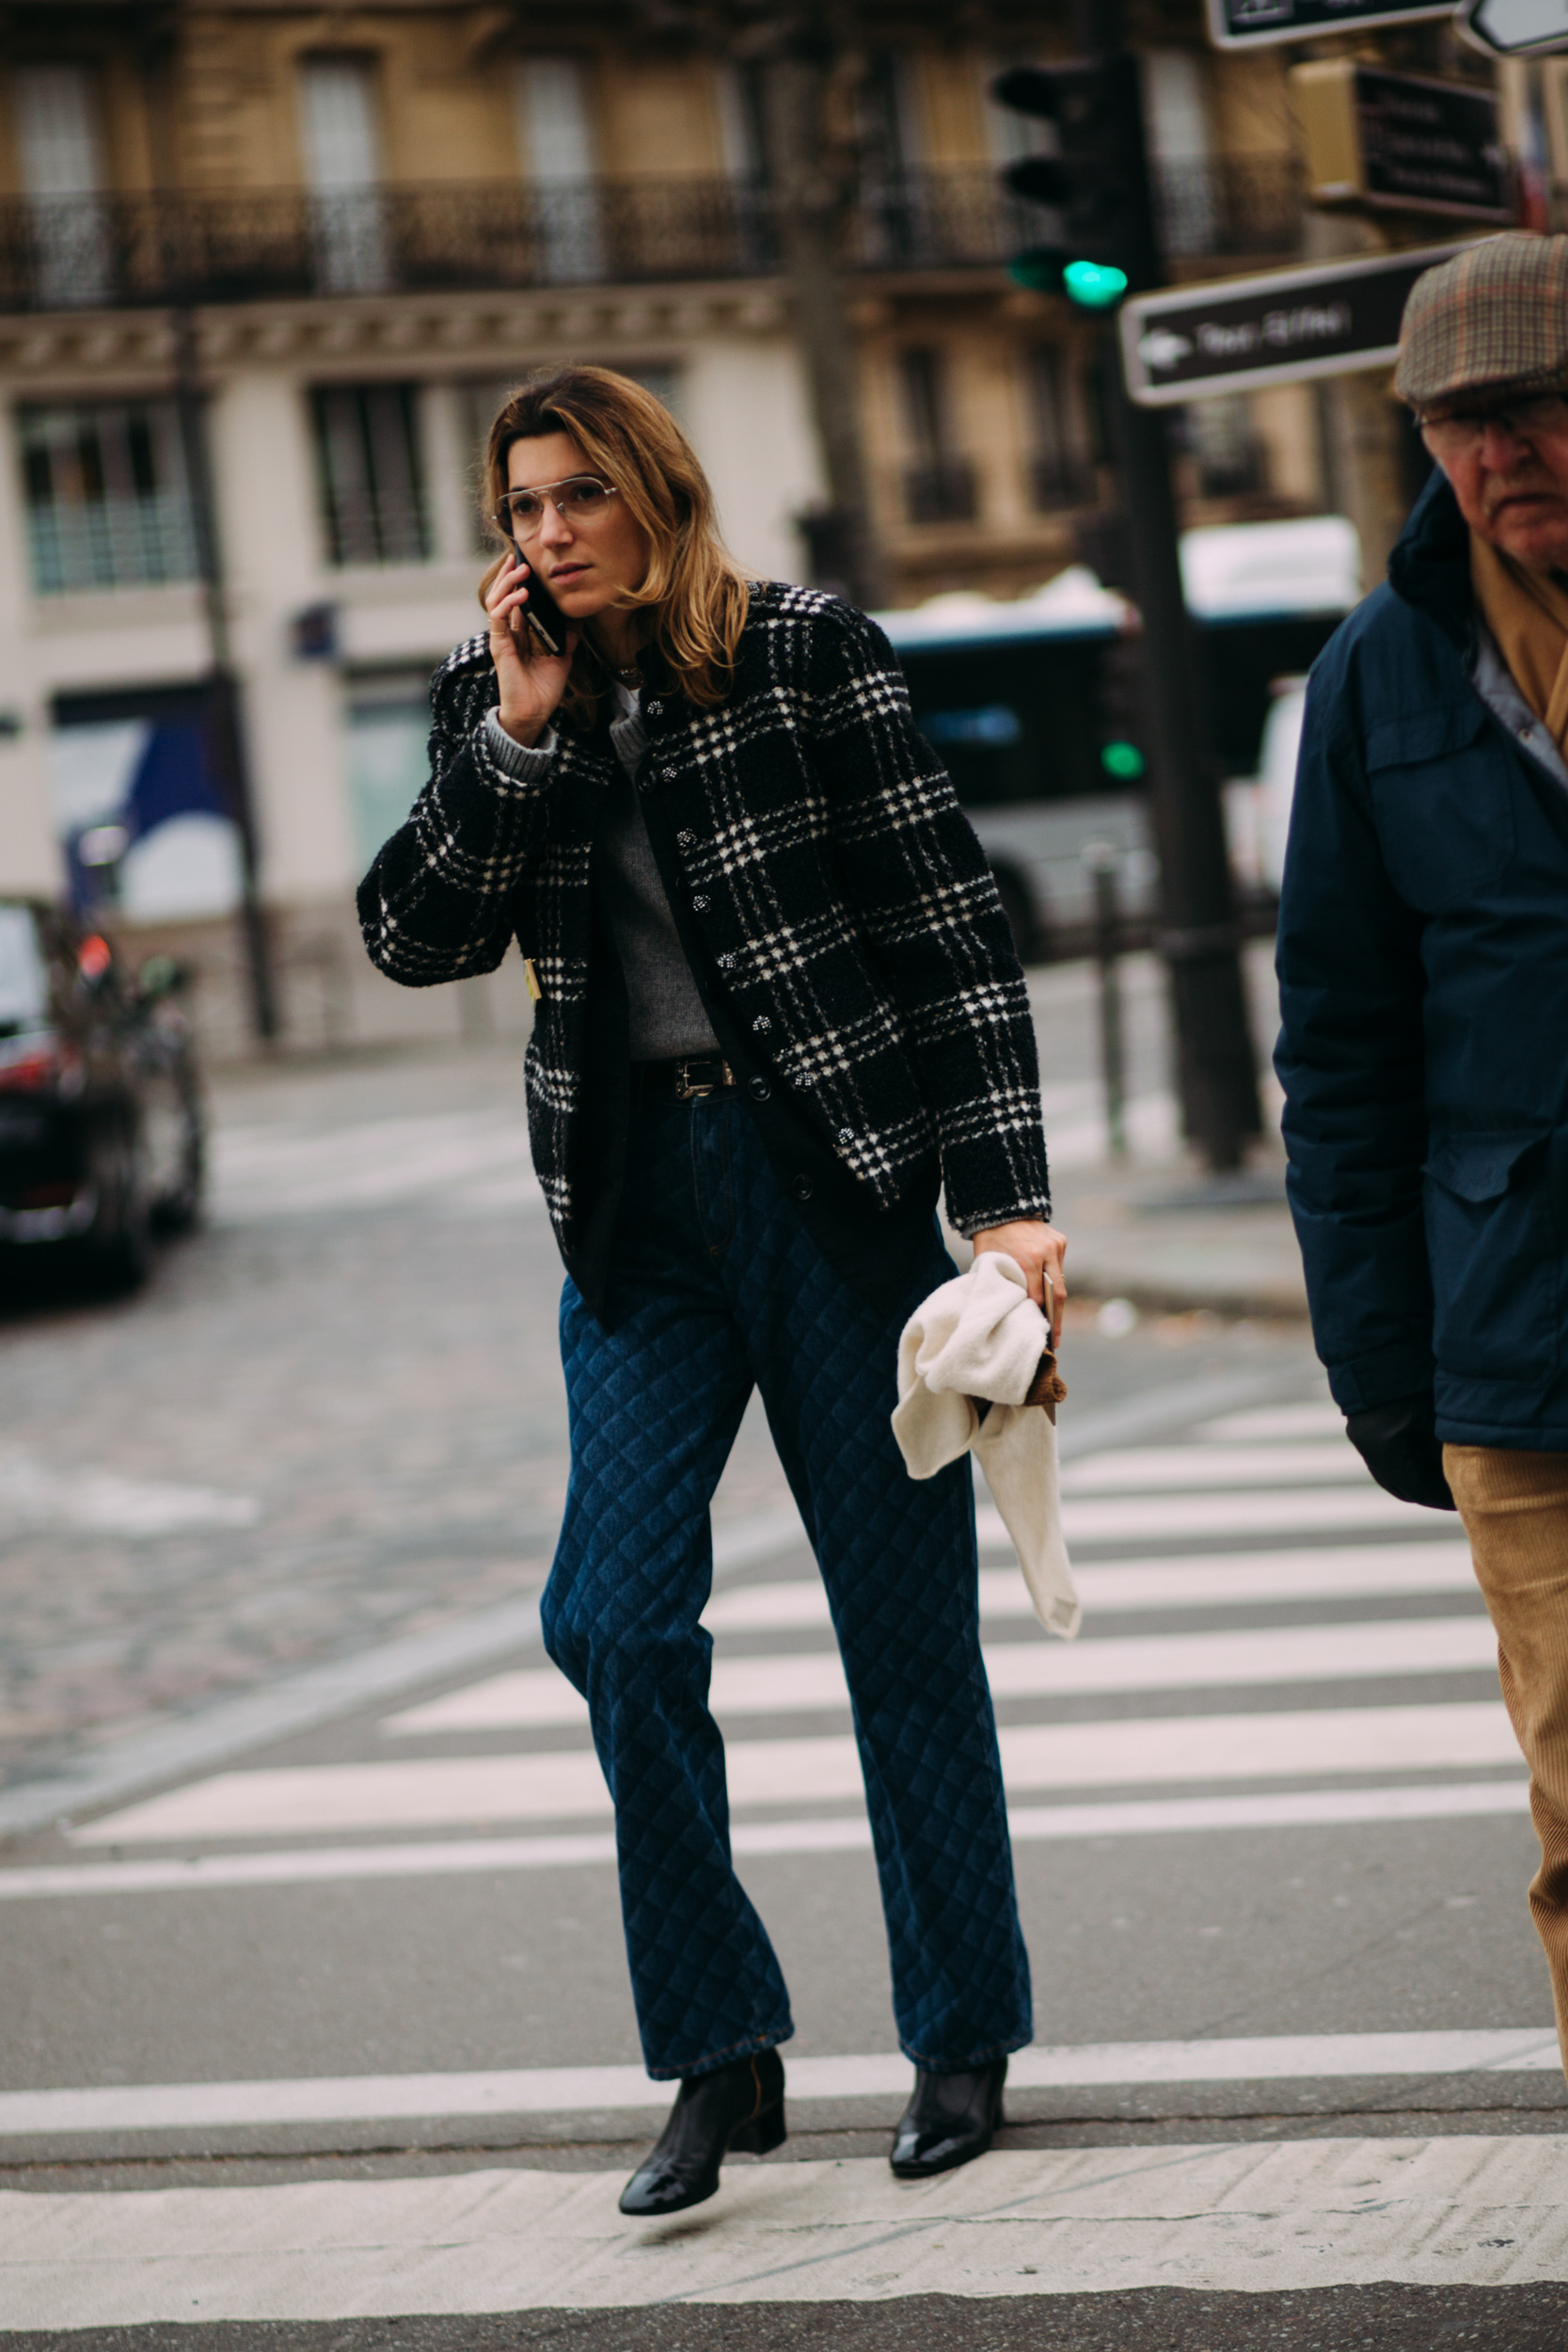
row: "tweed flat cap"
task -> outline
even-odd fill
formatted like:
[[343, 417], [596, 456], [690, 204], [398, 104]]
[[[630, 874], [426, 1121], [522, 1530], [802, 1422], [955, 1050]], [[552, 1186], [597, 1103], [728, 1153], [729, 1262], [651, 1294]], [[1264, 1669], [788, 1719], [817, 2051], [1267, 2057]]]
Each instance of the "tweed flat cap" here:
[[1568, 236], [1509, 232], [1481, 241], [1418, 278], [1403, 311], [1395, 382], [1396, 393], [1418, 411], [1481, 388], [1545, 390], [1568, 385]]

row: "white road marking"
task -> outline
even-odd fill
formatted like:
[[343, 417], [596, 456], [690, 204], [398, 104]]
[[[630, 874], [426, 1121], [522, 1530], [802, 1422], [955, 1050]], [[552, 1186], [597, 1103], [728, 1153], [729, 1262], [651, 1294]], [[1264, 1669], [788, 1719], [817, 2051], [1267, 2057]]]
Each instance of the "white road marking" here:
[[1345, 1418], [1329, 1399], [1316, 1401], [1243, 1408], [1202, 1424], [1194, 1434], [1199, 1442], [1263, 1442], [1343, 1435]]
[[[1497, 1767], [1517, 1762], [1517, 1747], [1500, 1700], [1436, 1705], [1164, 1717], [1005, 1727], [999, 1734], [1005, 1780], [1009, 1790]], [[71, 1831], [74, 1842], [100, 1844], [306, 1836], [444, 1825], [448, 1822], [597, 1817], [610, 1812], [609, 1795], [592, 1751], [233, 1771], [182, 1788]], [[769, 1805], [856, 1799], [863, 1789], [852, 1736], [726, 1743], [731, 1805]]]
[[1315, 1443], [1209, 1443], [1122, 1448], [1086, 1456], [1062, 1466], [1061, 1486], [1064, 1496], [1234, 1489], [1326, 1484], [1353, 1486], [1378, 1493], [1359, 1454], [1342, 1436]]
[[[355, 1847], [338, 1846], [96, 1864], [26, 1866], [0, 1870], [0, 1900], [48, 1899], [428, 1876], [470, 1875], [614, 1864], [617, 1851], [611, 1832], [518, 1837], [488, 1837]], [[1377, 1822], [1528, 1816], [1528, 1785], [1519, 1778], [1169, 1799], [1114, 1801], [1011, 1809], [1008, 1821], [1013, 1844], [1308, 1826], [1350, 1826]], [[870, 1850], [870, 1831], [863, 1813], [732, 1825], [731, 1847], [742, 1858]]]
[[[1107, 1541], [1146, 1542], [1384, 1529], [1431, 1535], [1433, 1514], [1418, 1505], [1403, 1503], [1368, 1482], [1364, 1488], [1300, 1487], [1269, 1491], [1063, 1498], [1062, 1527], [1069, 1544]], [[984, 1507], [977, 1514], [981, 1542], [987, 1546], [1008, 1542], [999, 1513]]]
[[403, 2178], [79, 2194], [8, 2192], [0, 2198], [0, 2281], [9, 2327], [41, 2331], [159, 2325], [282, 2322], [688, 2303], [881, 2302], [925, 2293], [994, 2298], [1172, 2288], [1255, 2295], [1387, 2282], [1498, 2288], [1561, 2280], [1568, 2261], [1568, 2141], [1554, 2136], [1449, 2136], [993, 2153], [919, 2186], [895, 2181], [881, 2157], [731, 2167], [699, 2227], [635, 2224], [615, 2212], [625, 2168], [594, 2173], [509, 2169]]
[[[1450, 1541], [1289, 1549], [1146, 1562], [1087, 1564], [1073, 1572], [1086, 1617], [1156, 1610], [1267, 1604], [1334, 1598], [1376, 1599], [1394, 1596], [1477, 1592], [1467, 1544]], [[830, 1627], [826, 1592], [817, 1578], [739, 1586], [714, 1595], [703, 1620], [715, 1632], [758, 1632]], [[978, 1581], [983, 1620], [1030, 1619], [1033, 1606], [1017, 1568], [982, 1568]]]
[[478, 1178], [506, 1178], [509, 1197], [542, 1198], [531, 1163], [526, 1122], [513, 1110], [492, 1110], [387, 1119], [324, 1131], [219, 1128], [214, 1139], [215, 1221], [222, 1223], [383, 1204], [425, 1193], [444, 1193]]
[[[1497, 1639], [1485, 1613], [1465, 1616], [1125, 1637], [1064, 1645], [1047, 1641], [987, 1646], [986, 1666], [993, 1697], [1005, 1698], [1344, 1680], [1496, 1669]], [[383, 1730], [402, 1737], [588, 1723], [587, 1705], [558, 1669], [511, 1670], [386, 1719]], [[848, 1692], [837, 1650], [718, 1659], [711, 1673], [711, 1704], [719, 1717], [847, 1708]]]
[[[1180, 1125], [1175, 1097], [1163, 1090], [1128, 1097], [1123, 1108], [1123, 1121], [1130, 1152], [1139, 1159], [1168, 1160], [1180, 1147]], [[1052, 1164], [1062, 1170], [1102, 1166], [1105, 1148], [1105, 1128], [1102, 1109], [1095, 1105], [1079, 1117], [1053, 1117], [1048, 1107], [1045, 1116]]]
[[[0, 2092], [0, 2137], [459, 2116], [600, 2112], [626, 2108], [666, 2108], [673, 2094], [669, 2081], [651, 2081], [640, 2065], [97, 2087]], [[1035, 2047], [1013, 2054], [1008, 2081], [1014, 2090], [1354, 2077], [1423, 2077], [1471, 2073], [1559, 2073], [1561, 2061], [1554, 2027], [1522, 2029], [1287, 2036]], [[897, 2052], [842, 2058], [792, 2058], [786, 2050], [787, 2090], [794, 2098], [829, 2100], [908, 2095], [911, 2063]]]
[[201, 1527], [250, 1527], [260, 1518], [261, 1507], [255, 1499], [205, 1487], [143, 1480], [82, 1468], [55, 1469], [19, 1452], [0, 1456], [0, 1533], [65, 1528], [143, 1538]]

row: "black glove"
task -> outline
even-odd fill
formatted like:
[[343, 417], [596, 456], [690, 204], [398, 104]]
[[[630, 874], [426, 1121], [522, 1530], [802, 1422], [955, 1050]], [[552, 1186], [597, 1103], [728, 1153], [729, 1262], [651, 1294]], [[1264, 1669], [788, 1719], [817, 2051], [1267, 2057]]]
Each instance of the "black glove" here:
[[1443, 1470], [1442, 1446], [1435, 1434], [1435, 1409], [1433, 1392], [1426, 1391], [1347, 1416], [1346, 1432], [1379, 1486], [1399, 1500], [1431, 1508], [1452, 1511], [1456, 1506]]

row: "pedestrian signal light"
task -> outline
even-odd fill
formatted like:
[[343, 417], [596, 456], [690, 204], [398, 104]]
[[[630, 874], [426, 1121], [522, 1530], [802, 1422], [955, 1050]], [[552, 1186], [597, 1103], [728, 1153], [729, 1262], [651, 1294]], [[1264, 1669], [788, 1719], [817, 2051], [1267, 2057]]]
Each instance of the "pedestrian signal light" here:
[[1145, 774], [1146, 761], [1143, 754], [1134, 743], [1125, 740], [1117, 740], [1104, 744], [1100, 753], [1101, 765], [1107, 774], [1120, 782], [1135, 782]]

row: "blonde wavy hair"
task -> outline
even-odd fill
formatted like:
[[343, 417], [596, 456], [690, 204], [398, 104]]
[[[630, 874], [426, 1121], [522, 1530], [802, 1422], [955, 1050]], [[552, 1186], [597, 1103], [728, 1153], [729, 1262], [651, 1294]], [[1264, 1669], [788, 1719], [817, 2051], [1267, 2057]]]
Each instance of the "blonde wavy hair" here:
[[[719, 538], [712, 490], [688, 438], [662, 402], [631, 378], [598, 365], [570, 365], [531, 377], [507, 396], [489, 428], [484, 467], [484, 521], [492, 537], [502, 538], [492, 517], [507, 493], [509, 452], [516, 440], [562, 432], [577, 442], [590, 469], [612, 485], [647, 537], [651, 555], [644, 580], [617, 599], [624, 608], [651, 608], [657, 614], [655, 642], [687, 700], [711, 707], [729, 693], [749, 601], [748, 579]], [[584, 631], [578, 642], [561, 713], [578, 732], [590, 728], [610, 681], [608, 669]], [[481, 604], [511, 550], [502, 549], [479, 584]]]

